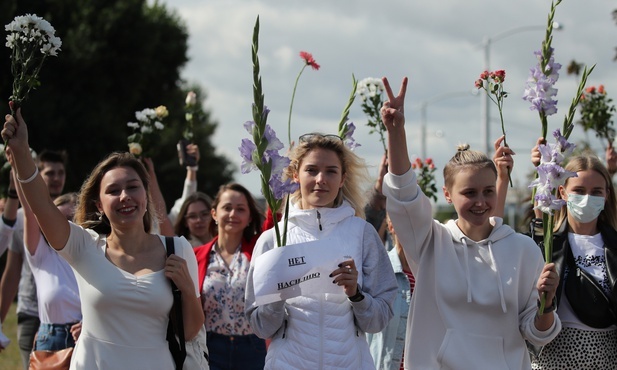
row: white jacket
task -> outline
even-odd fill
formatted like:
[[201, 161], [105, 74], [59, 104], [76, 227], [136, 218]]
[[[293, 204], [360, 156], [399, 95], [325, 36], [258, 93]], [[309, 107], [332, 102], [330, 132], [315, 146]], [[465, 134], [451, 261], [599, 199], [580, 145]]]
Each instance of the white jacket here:
[[538, 295], [536, 284], [544, 264], [540, 250], [532, 239], [502, 224], [502, 218], [490, 218], [493, 230], [487, 239], [477, 242], [465, 237], [453, 219], [444, 225], [432, 219], [431, 205], [427, 197], [419, 190], [414, 172], [410, 171], [400, 176], [386, 174], [383, 193], [387, 196], [387, 209], [416, 280], [407, 327], [407, 336], [404, 356], [406, 369], [531, 369], [531, 364], [525, 340], [537, 345], [543, 345], [551, 341], [561, 329], [559, 318], [555, 315], [554, 325], [545, 332], [538, 331], [534, 325]]
[[263, 233], [258, 240], [254, 251], [246, 289], [246, 311], [255, 334], [262, 338], [272, 338], [266, 359], [265, 369], [375, 369], [364, 333], [382, 331], [392, 316], [392, 305], [396, 294], [397, 284], [387, 253], [374, 228], [364, 220], [354, 216], [354, 209], [345, 201], [340, 207], [302, 210], [292, 206], [290, 210], [287, 238], [289, 245], [334, 236], [338, 239], [332, 248], [340, 248], [353, 257], [359, 273], [358, 284], [365, 297], [361, 302], [353, 303], [342, 295], [323, 294], [312, 296], [302, 296], [285, 301], [259, 306], [255, 305], [253, 285], [253, 264], [257, 257], [273, 248], [275, 244], [272, 229]]

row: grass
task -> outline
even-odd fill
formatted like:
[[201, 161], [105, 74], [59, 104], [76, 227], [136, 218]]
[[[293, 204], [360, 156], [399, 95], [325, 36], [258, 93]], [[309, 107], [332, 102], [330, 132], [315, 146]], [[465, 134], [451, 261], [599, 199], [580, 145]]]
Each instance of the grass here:
[[7, 370], [22, 370], [23, 368], [19, 348], [17, 341], [17, 326], [16, 305], [17, 304], [13, 303], [4, 323], [2, 325], [2, 332], [11, 339], [10, 345], [0, 353], [0, 369]]

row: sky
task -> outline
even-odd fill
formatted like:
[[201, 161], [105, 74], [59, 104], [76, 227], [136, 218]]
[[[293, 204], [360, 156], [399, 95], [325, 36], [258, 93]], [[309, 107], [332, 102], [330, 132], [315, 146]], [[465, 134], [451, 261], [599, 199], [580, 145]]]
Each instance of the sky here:
[[[534, 51], [539, 50], [544, 36], [551, 2], [547, 0], [449, 0], [427, 1], [387, 0], [378, 2], [365, 0], [345, 1], [317, 0], [310, 1], [224, 0], [163, 0], [168, 9], [175, 11], [185, 23], [189, 33], [189, 61], [182, 72], [182, 77], [189, 82], [199, 83], [206, 91], [205, 105], [219, 125], [212, 140], [218, 152], [230, 159], [237, 169], [235, 180], [245, 186], [256, 196], [260, 196], [259, 173], [240, 174], [241, 160], [238, 149], [242, 138], [250, 138], [242, 124], [251, 119], [252, 89], [251, 39], [256, 19], [260, 19], [259, 54], [265, 103], [271, 110], [268, 121], [286, 147], [289, 108], [295, 80], [304, 63], [299, 56], [300, 51], [310, 52], [321, 66], [320, 70], [305, 69], [298, 83], [291, 121], [291, 139], [308, 132], [336, 133], [339, 119], [351, 91], [352, 74], [358, 79], [387, 77], [396, 92], [403, 77], [409, 77], [405, 109], [408, 148], [412, 159], [421, 154], [421, 105], [426, 103], [426, 154], [433, 159], [438, 169], [436, 178], [439, 189], [443, 185], [442, 168], [455, 152], [458, 144], [467, 143], [473, 149], [485, 151], [487, 136], [491, 145], [502, 133], [497, 107], [490, 102], [489, 133], [484, 135], [482, 94], [472, 94], [474, 82], [485, 68], [483, 40], [490, 39], [490, 70], [504, 69], [506, 73], [504, 88], [509, 94], [504, 103], [503, 112], [508, 143], [516, 154], [512, 176], [516, 190], [512, 194], [528, 194], [528, 176], [534, 171], [528, 155], [540, 134], [540, 118], [522, 98], [529, 71], [537, 62]], [[556, 8], [555, 19], [563, 28], [552, 33], [555, 61], [563, 65], [557, 84], [558, 113], [549, 117], [549, 133], [561, 127], [580, 78], [566, 73], [566, 67], [572, 60], [595, 67], [586, 85], [604, 85], [610, 98], [617, 96], [617, 62], [613, 61], [617, 45], [617, 26], [611, 15], [617, 4], [608, 0], [565, 0]], [[377, 134], [371, 134], [358, 97], [351, 109], [350, 120], [357, 126], [354, 138], [362, 145], [354, 150], [367, 162], [370, 175], [375, 178], [384, 149]], [[586, 140], [602, 158], [606, 145], [576, 125], [570, 141]]]

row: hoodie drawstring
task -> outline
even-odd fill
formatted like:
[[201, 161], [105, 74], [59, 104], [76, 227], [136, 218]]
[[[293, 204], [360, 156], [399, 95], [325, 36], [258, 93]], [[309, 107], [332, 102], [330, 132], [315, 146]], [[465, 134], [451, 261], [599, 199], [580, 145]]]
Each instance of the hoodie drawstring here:
[[[507, 309], [505, 299], [503, 287], [498, 267], [492, 251], [492, 243], [489, 239], [488, 243], [488, 249], [492, 265], [496, 274], [497, 285], [499, 290], [501, 307], [503, 312], [507, 314]], [[468, 260], [468, 247], [466, 242], [466, 238], [461, 238], [461, 242], [464, 247], [464, 254], [466, 274], [467, 286], [467, 302], [470, 303], [472, 302], [471, 286], [470, 271]]]
[[470, 303], [472, 302], [471, 288], [470, 269], [468, 263], [468, 247], [465, 238], [461, 238], [461, 241], [463, 245], [465, 264], [467, 287], [467, 302]]
[[319, 227], [319, 230], [322, 231], [323, 229], [322, 230], [321, 219], [321, 215], [319, 211], [317, 209], [316, 211], [317, 219]]
[[503, 313], [507, 313], [507, 309], [504, 295], [502, 283], [500, 275], [498, 265], [497, 267], [496, 261], [492, 252], [492, 243], [489, 239], [488, 244], [488, 248], [490, 257], [496, 273], [497, 278], [497, 282], [500, 295], [501, 305]]

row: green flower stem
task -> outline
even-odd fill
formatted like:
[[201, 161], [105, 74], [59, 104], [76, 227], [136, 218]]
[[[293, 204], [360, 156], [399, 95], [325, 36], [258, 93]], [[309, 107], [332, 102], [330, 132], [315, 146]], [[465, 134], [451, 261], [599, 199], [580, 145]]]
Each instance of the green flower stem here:
[[[272, 162], [262, 163], [262, 158], [264, 158], [264, 153], [268, 143], [264, 136], [267, 117], [264, 116], [264, 96], [262, 90], [258, 53], [259, 17], [258, 15], [254, 28], [252, 42], [253, 80], [253, 90], [254, 102], [252, 110], [253, 118], [255, 125], [253, 136], [253, 140], [257, 147], [257, 153], [253, 154], [259, 171], [261, 172], [261, 182], [262, 192], [266, 200], [267, 205], [275, 216], [281, 204], [274, 196], [268, 182], [271, 177]], [[274, 222], [274, 228], [278, 246], [284, 246], [285, 242], [281, 238], [278, 222]]]
[[289, 147], [291, 147], [291, 120], [293, 105], [295, 97], [297, 86], [300, 78], [304, 70], [308, 64], [305, 63], [296, 78], [293, 91], [289, 110], [288, 123], [288, 137]]
[[355, 75], [352, 73], [352, 90], [347, 103], [342, 113], [341, 118], [338, 125], [338, 135], [342, 138], [344, 138], [346, 132], [346, 126], [345, 124], [348, 119], [350, 109], [355, 99], [356, 95], [358, 81], [355, 79]]

